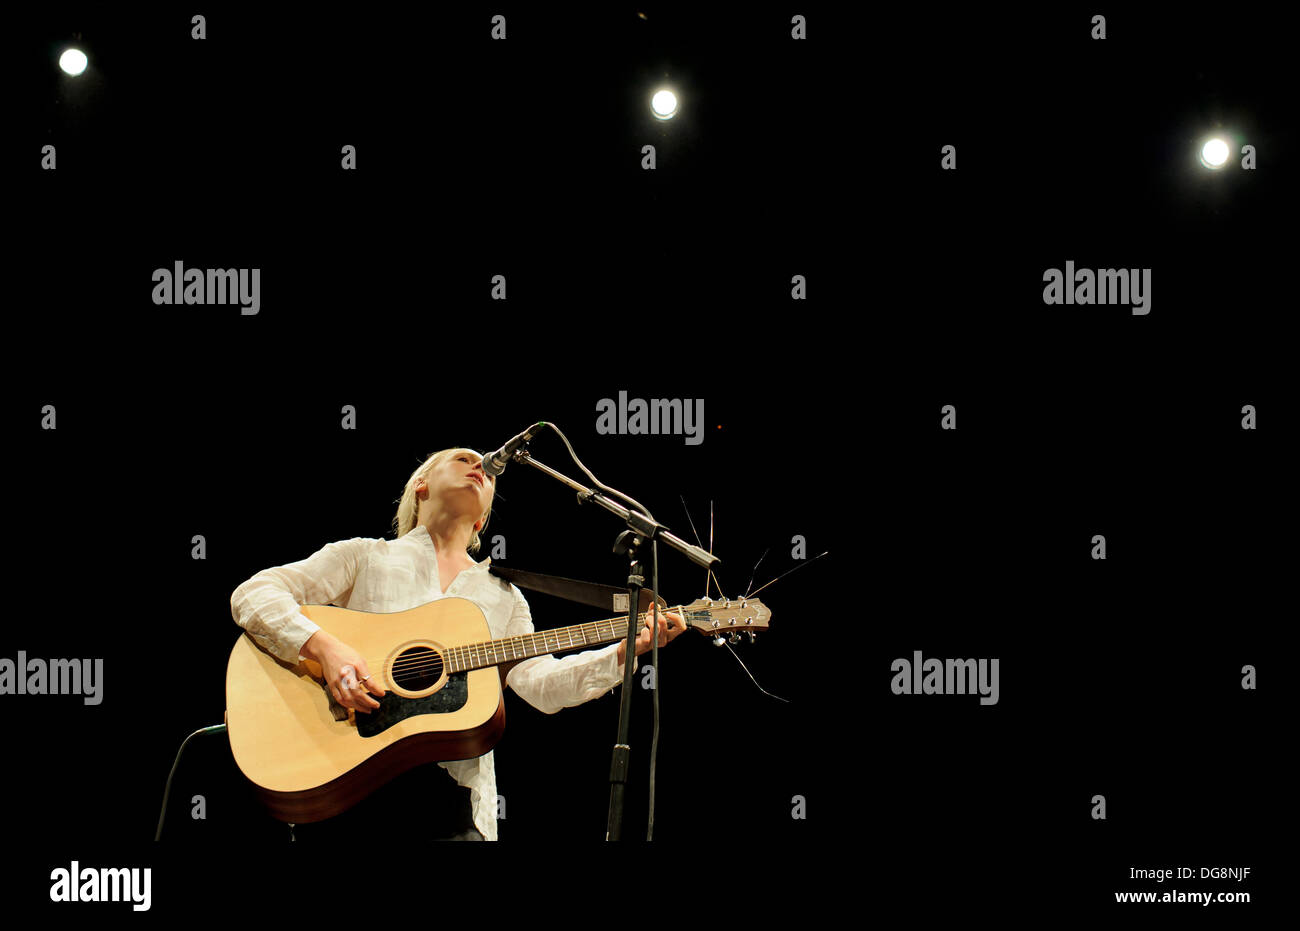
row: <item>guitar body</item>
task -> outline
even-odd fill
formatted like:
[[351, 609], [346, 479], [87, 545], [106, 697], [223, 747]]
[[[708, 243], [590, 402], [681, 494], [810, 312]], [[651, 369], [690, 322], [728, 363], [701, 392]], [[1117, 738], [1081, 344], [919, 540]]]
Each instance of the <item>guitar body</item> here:
[[301, 607], [302, 614], [359, 652], [387, 692], [370, 714], [351, 712], [334, 702], [323, 680], [321, 667], [311, 660], [289, 665], [264, 650], [245, 632], [231, 651], [227, 673], [227, 733], [235, 760], [273, 816], [285, 822], [310, 823], [340, 814], [401, 773], [423, 763], [475, 758], [491, 750], [504, 732], [505, 712], [501, 675], [494, 666], [447, 674], [442, 665], [442, 650], [492, 639], [481, 609], [464, 598], [445, 598], [403, 612], [371, 613], [315, 604]]

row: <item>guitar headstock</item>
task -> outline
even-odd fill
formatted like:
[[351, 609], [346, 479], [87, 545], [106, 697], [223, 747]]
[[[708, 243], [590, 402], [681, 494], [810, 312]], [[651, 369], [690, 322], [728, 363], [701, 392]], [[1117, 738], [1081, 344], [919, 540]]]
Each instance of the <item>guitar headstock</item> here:
[[715, 599], [703, 598], [678, 608], [685, 621], [686, 625], [714, 638], [715, 645], [721, 646], [726, 638], [733, 643], [739, 642], [742, 632], [748, 632], [752, 643], [758, 631], [767, 629], [771, 616], [770, 610], [758, 599]]

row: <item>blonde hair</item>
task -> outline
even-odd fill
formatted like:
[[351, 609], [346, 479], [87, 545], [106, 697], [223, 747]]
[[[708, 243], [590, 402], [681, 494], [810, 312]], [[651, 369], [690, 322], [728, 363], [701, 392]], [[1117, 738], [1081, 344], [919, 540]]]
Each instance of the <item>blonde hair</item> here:
[[[418, 507], [415, 490], [420, 481], [426, 478], [434, 468], [456, 453], [473, 451], [463, 447], [455, 447], [441, 450], [430, 455], [409, 477], [399, 501], [393, 524], [396, 537], [401, 538], [417, 526]], [[491, 504], [487, 513], [484, 517], [482, 527], [472, 532], [467, 551], [476, 554], [480, 547], [480, 534], [486, 529], [491, 513]], [[495, 502], [495, 488], [492, 501]]]

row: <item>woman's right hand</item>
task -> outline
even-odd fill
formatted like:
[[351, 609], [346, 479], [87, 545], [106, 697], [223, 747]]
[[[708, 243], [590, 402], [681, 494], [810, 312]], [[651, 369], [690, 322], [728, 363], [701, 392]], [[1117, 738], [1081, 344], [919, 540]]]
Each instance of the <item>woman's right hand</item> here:
[[338, 703], [357, 712], [366, 713], [381, 706], [371, 695], [382, 696], [386, 693], [377, 678], [371, 674], [364, 659], [355, 649], [322, 629], [314, 633], [303, 646], [301, 654], [320, 663], [328, 689]]

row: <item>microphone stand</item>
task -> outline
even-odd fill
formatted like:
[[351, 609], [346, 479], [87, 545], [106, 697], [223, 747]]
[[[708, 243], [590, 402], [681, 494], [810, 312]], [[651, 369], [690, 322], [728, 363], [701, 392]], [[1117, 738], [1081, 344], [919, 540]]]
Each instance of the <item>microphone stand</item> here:
[[[627, 772], [630, 758], [629, 734], [635, 640], [638, 632], [637, 617], [644, 577], [638, 551], [643, 542], [660, 540], [675, 548], [702, 567], [711, 568], [721, 562], [710, 553], [669, 533], [665, 527], [647, 516], [627, 508], [604, 495], [577, 482], [536, 460], [528, 453], [526, 440], [512, 455], [512, 460], [526, 463], [577, 491], [578, 503], [593, 502], [624, 520], [630, 529], [620, 533], [615, 541], [614, 552], [628, 555], [628, 628], [625, 650], [624, 676], [616, 743], [613, 749], [610, 774], [610, 796], [606, 840], [620, 840]], [[651, 547], [652, 574], [654, 570], [654, 547]]]

